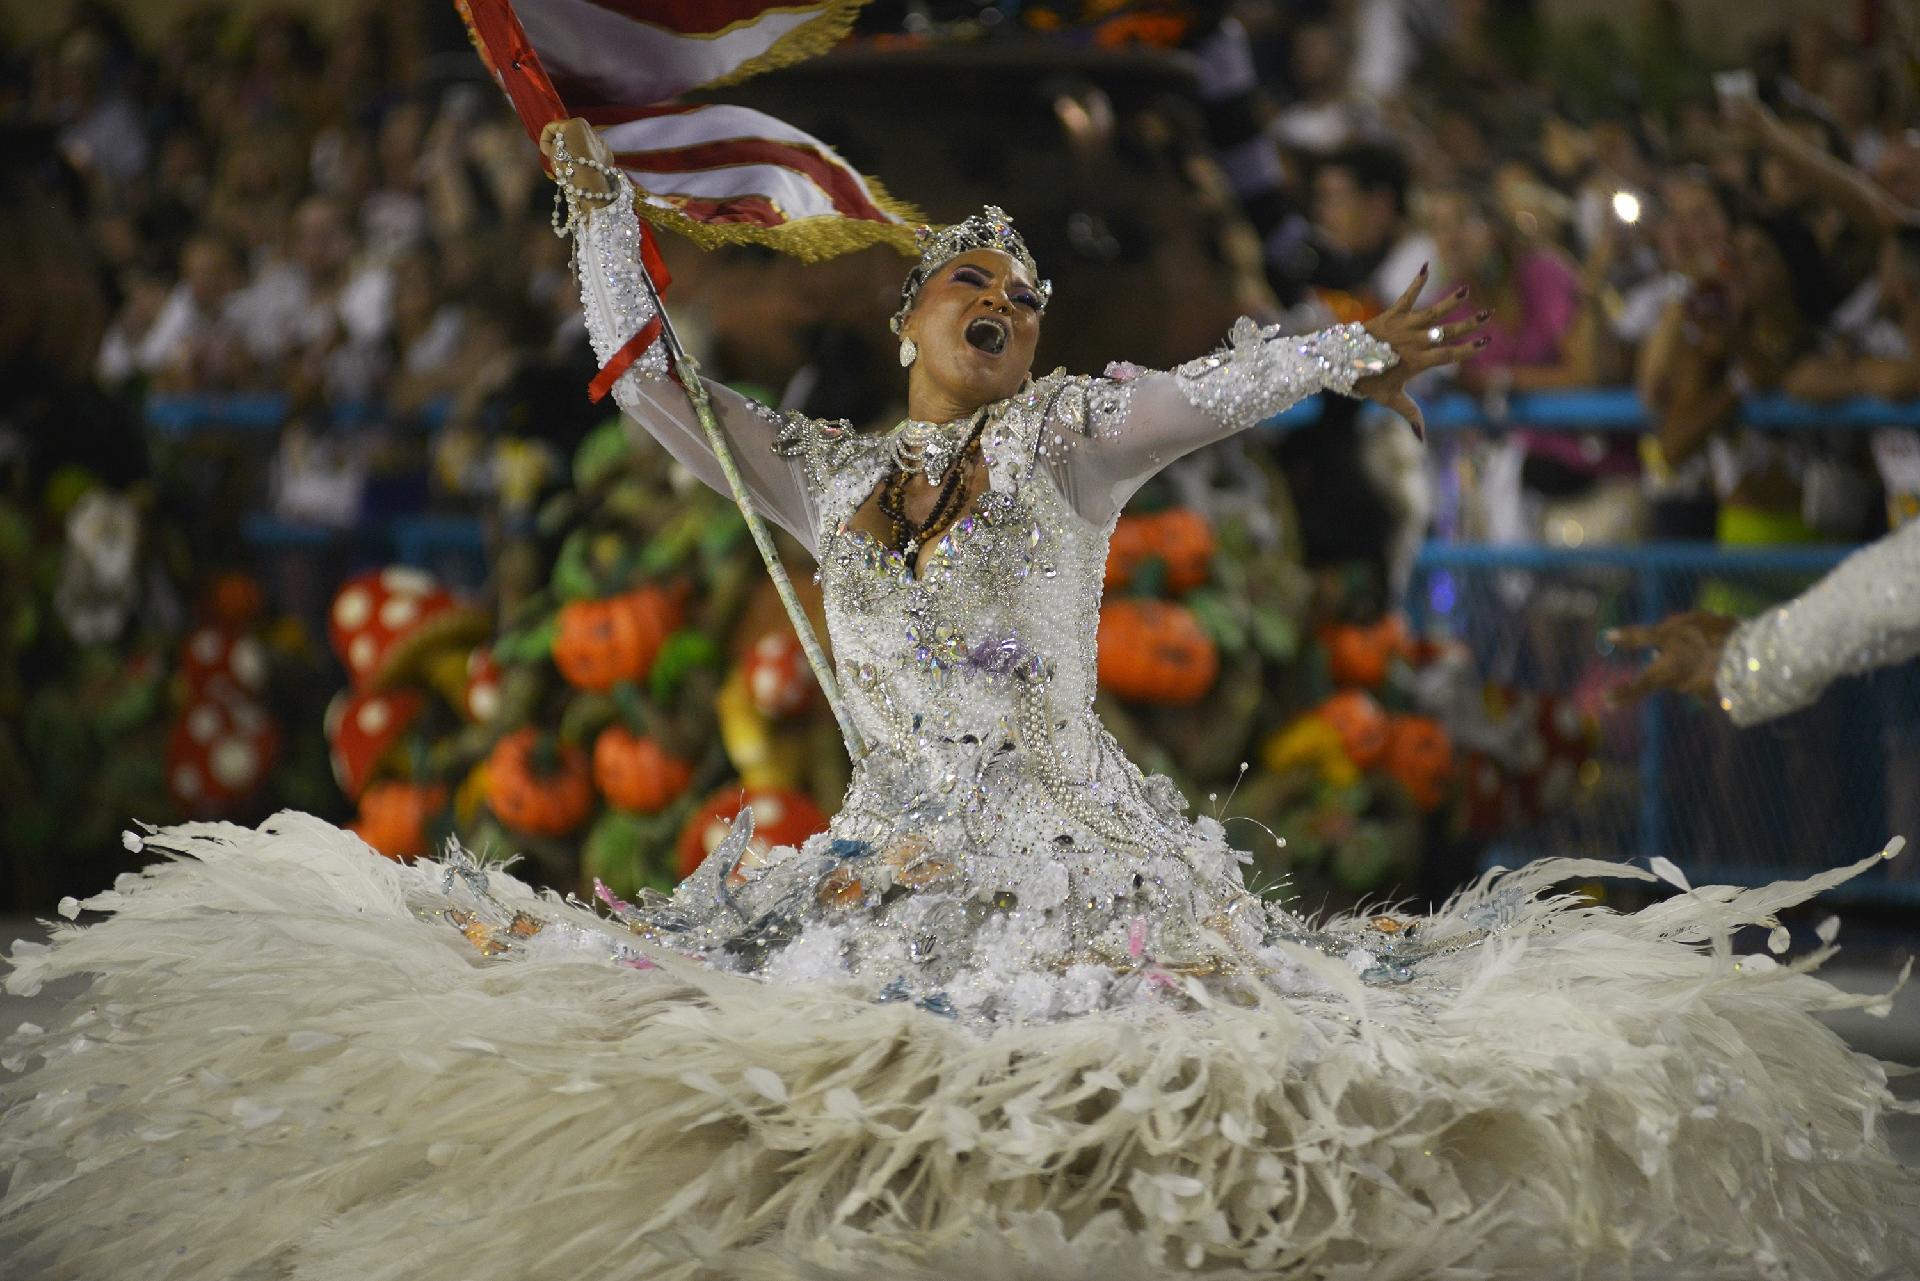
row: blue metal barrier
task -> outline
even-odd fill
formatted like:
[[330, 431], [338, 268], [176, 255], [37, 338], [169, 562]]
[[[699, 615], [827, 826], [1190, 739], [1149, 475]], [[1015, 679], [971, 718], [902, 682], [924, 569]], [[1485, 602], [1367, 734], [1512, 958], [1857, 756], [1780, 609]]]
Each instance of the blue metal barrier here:
[[[148, 426], [162, 437], [181, 441], [201, 434], [275, 433], [293, 417], [292, 399], [282, 392], [158, 395], [148, 396], [142, 409]], [[386, 406], [374, 400], [334, 401], [309, 415], [317, 424], [349, 429], [387, 421]], [[444, 420], [452, 402], [444, 398], [429, 401], [407, 416], [407, 421], [425, 429], [437, 428]]]
[[252, 514], [242, 521], [242, 536], [260, 557], [336, 558], [353, 565], [396, 563], [428, 569], [457, 590], [476, 591], [484, 584], [489, 550], [485, 524], [477, 518], [459, 515], [408, 515], [343, 527], [287, 521], [265, 514]]
[[[1605, 628], [1701, 606], [1750, 610], [1794, 594], [1854, 550], [1843, 545], [1724, 549], [1712, 544], [1663, 543], [1583, 548], [1430, 543], [1419, 558], [1408, 605], [1417, 625], [1459, 637], [1497, 682], [1571, 693], [1602, 718], [1596, 782], [1560, 814], [1488, 853], [1487, 863], [1512, 864], [1543, 853], [1634, 860], [1665, 855], [1700, 883], [1753, 883], [1804, 875], [1868, 854], [1895, 833], [1920, 838], [1920, 664], [1837, 683], [1817, 705], [1767, 726], [1739, 731], [1718, 713], [1674, 696], [1656, 696], [1635, 708], [1607, 709], [1599, 696], [1641, 657], [1615, 653], [1603, 638]], [[1920, 903], [1920, 860], [1904, 859], [1843, 889], [1840, 896], [1881, 903]]]
[[[1528, 430], [1585, 433], [1637, 434], [1649, 430], [1651, 422], [1636, 392], [1627, 387], [1512, 394], [1500, 420], [1491, 419], [1482, 400], [1453, 389], [1420, 398], [1429, 435], [1441, 435], [1500, 429], [1524, 425]], [[1742, 425], [1760, 430], [1786, 432], [1817, 429], [1874, 430], [1886, 427], [1920, 427], [1920, 402], [1892, 402], [1865, 396], [1829, 403], [1804, 402], [1776, 395], [1747, 398], [1739, 414]], [[1302, 402], [1268, 422], [1274, 428], [1299, 428], [1318, 421], [1322, 411], [1319, 397]]]
[[[1481, 401], [1460, 391], [1445, 391], [1423, 399], [1422, 406], [1430, 433], [1445, 434], [1524, 424], [1529, 430], [1618, 433], [1642, 432], [1650, 426], [1636, 393], [1627, 387], [1513, 394], [1501, 422], [1491, 422]], [[198, 432], [275, 430], [288, 419], [290, 398], [280, 393], [230, 393], [215, 395], [153, 395], [146, 400], [146, 420], [161, 434], [182, 439]], [[1742, 408], [1742, 423], [1756, 429], [1786, 431], [1825, 429], [1871, 430], [1891, 426], [1920, 427], [1920, 402], [1898, 403], [1863, 396], [1826, 404], [1796, 401], [1778, 395], [1750, 398]], [[330, 405], [319, 420], [347, 428], [382, 421], [386, 412], [377, 402], [353, 401]], [[1270, 421], [1270, 427], [1295, 428], [1310, 425], [1321, 417], [1321, 400], [1311, 397]], [[408, 417], [429, 430], [444, 421], [449, 402], [436, 399]]]
[[[1649, 418], [1635, 391], [1623, 387], [1512, 395], [1501, 422], [1490, 422], [1481, 400], [1453, 390], [1424, 399], [1422, 407], [1430, 433], [1453, 433], [1525, 424], [1529, 430], [1616, 433], [1639, 433], [1650, 429]], [[1872, 430], [1890, 426], [1920, 427], [1920, 402], [1896, 403], [1863, 396], [1833, 403], [1811, 403], [1769, 394], [1745, 400], [1739, 413], [1742, 426], [1771, 431], [1822, 429]]]

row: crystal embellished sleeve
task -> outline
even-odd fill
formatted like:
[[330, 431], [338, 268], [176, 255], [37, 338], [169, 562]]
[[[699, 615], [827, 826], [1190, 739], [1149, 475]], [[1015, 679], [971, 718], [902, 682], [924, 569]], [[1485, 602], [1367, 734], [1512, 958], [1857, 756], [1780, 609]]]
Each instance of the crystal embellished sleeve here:
[[1715, 680], [1724, 707], [1737, 725], [1753, 725], [1811, 704], [1832, 680], [1920, 656], [1920, 522], [1913, 522], [1852, 555], [1802, 595], [1743, 624], [1729, 637]]
[[1079, 390], [1061, 393], [1039, 446], [1063, 493], [1082, 516], [1097, 525], [1111, 519], [1142, 484], [1165, 466], [1192, 451], [1272, 417], [1302, 399], [1325, 390], [1350, 395], [1356, 382], [1395, 363], [1392, 347], [1371, 337], [1360, 324], [1340, 325], [1308, 335], [1283, 335], [1277, 325], [1263, 328], [1242, 317], [1220, 350], [1166, 372], [1142, 372], [1125, 365], [1110, 366], [1107, 379], [1073, 379]]
[[[603, 365], [655, 314], [641, 276], [639, 230], [631, 186], [623, 183], [615, 200], [591, 211], [578, 234], [575, 257], [586, 324], [596, 359]], [[705, 381], [722, 434], [761, 513], [816, 551], [815, 500], [801, 462], [775, 447], [778, 434], [795, 430], [787, 418], [711, 380]], [[657, 341], [619, 379], [612, 392], [620, 408], [701, 481], [730, 498], [725, 475], [683, 390], [668, 374], [664, 344]]]

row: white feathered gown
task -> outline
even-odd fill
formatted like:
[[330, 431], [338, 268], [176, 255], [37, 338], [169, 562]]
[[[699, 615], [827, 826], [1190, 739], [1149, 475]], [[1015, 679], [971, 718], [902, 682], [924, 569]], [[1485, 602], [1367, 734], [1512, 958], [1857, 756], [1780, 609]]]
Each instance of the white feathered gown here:
[[[615, 967], [581, 940], [484, 959], [461, 932], [409, 909], [448, 900], [437, 864], [393, 865], [317, 819], [286, 813], [256, 831], [208, 824], [149, 838], [181, 854], [85, 904], [113, 917], [16, 950], [12, 990], [77, 973], [97, 975], [62, 1027], [11, 1035], [0, 1150], [13, 1182], [0, 1212], [0, 1272], [11, 1278], [324, 1278], [328, 1281], [844, 1277], [1136, 1281], [1180, 1276], [1341, 1278], [1618, 1277], [1849, 1279], [1916, 1275], [1914, 1184], [1876, 1137], [1889, 1101], [1881, 1066], [1848, 1050], [1811, 1012], [1864, 1004], [1807, 973], [1819, 954], [1788, 964], [1728, 949], [1727, 927], [1760, 920], [1817, 886], [1695, 891], [1629, 917], [1530, 892], [1593, 865], [1542, 865], [1468, 892], [1426, 925], [1440, 938], [1497, 917], [1507, 925], [1481, 945], [1422, 963], [1416, 981], [1373, 988], [1343, 962], [1292, 946], [1286, 987], [1180, 985], [1160, 998], [1053, 1020], [977, 1025], [820, 983], [772, 983], [661, 954], [660, 969]], [[489, 893], [501, 904], [596, 933], [605, 927], [495, 871]], [[459, 879], [451, 900], [477, 906]]]

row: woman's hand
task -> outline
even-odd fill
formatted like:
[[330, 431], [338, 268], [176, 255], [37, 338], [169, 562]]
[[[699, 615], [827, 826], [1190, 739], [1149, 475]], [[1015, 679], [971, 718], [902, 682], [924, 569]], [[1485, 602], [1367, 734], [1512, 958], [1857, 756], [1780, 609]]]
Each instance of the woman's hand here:
[[1371, 336], [1392, 346], [1399, 360], [1390, 368], [1356, 382], [1354, 392], [1404, 416], [1420, 439], [1425, 440], [1424, 419], [1418, 406], [1405, 391], [1407, 383], [1421, 372], [1462, 360], [1487, 344], [1489, 338], [1475, 336], [1492, 314], [1483, 310], [1464, 320], [1444, 324], [1444, 317], [1466, 300], [1469, 291], [1463, 286], [1431, 307], [1416, 308], [1414, 304], [1429, 279], [1429, 268], [1424, 266], [1395, 304], [1363, 325]]
[[1671, 616], [1655, 625], [1621, 627], [1608, 633], [1608, 639], [1624, 649], [1654, 649], [1654, 655], [1640, 672], [1612, 693], [1615, 704], [1635, 701], [1657, 690], [1672, 690], [1694, 696], [1712, 705], [1717, 705], [1716, 677], [1728, 637], [1739, 624], [1736, 619], [1704, 611], [1694, 611]]
[[572, 161], [592, 160], [611, 167], [614, 163], [613, 155], [599, 135], [584, 119], [577, 117], [549, 123], [543, 130], [540, 139], [540, 149], [557, 174], [590, 196], [610, 201], [616, 192], [604, 174], [584, 164], [572, 164], [570, 173], [562, 171], [554, 156], [561, 147]]

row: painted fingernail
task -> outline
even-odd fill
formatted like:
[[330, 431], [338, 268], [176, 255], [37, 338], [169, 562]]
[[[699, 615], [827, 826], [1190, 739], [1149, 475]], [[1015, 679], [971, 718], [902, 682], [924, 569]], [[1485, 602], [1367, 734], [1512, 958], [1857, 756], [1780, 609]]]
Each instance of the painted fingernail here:
[[1484, 322], [1489, 319], [1493, 313], [1488, 309], [1477, 312], [1474, 318], [1476, 322]]
[[1474, 341], [1473, 346], [1476, 348], [1483, 348], [1489, 345], [1492, 341], [1492, 336], [1481, 336]]
[[1453, 296], [1457, 299], [1463, 299], [1469, 295], [1470, 286], [1463, 285], [1456, 290]]
[[1430, 262], [1424, 262], [1418, 274], [1425, 277], [1429, 272], [1430, 266]]

